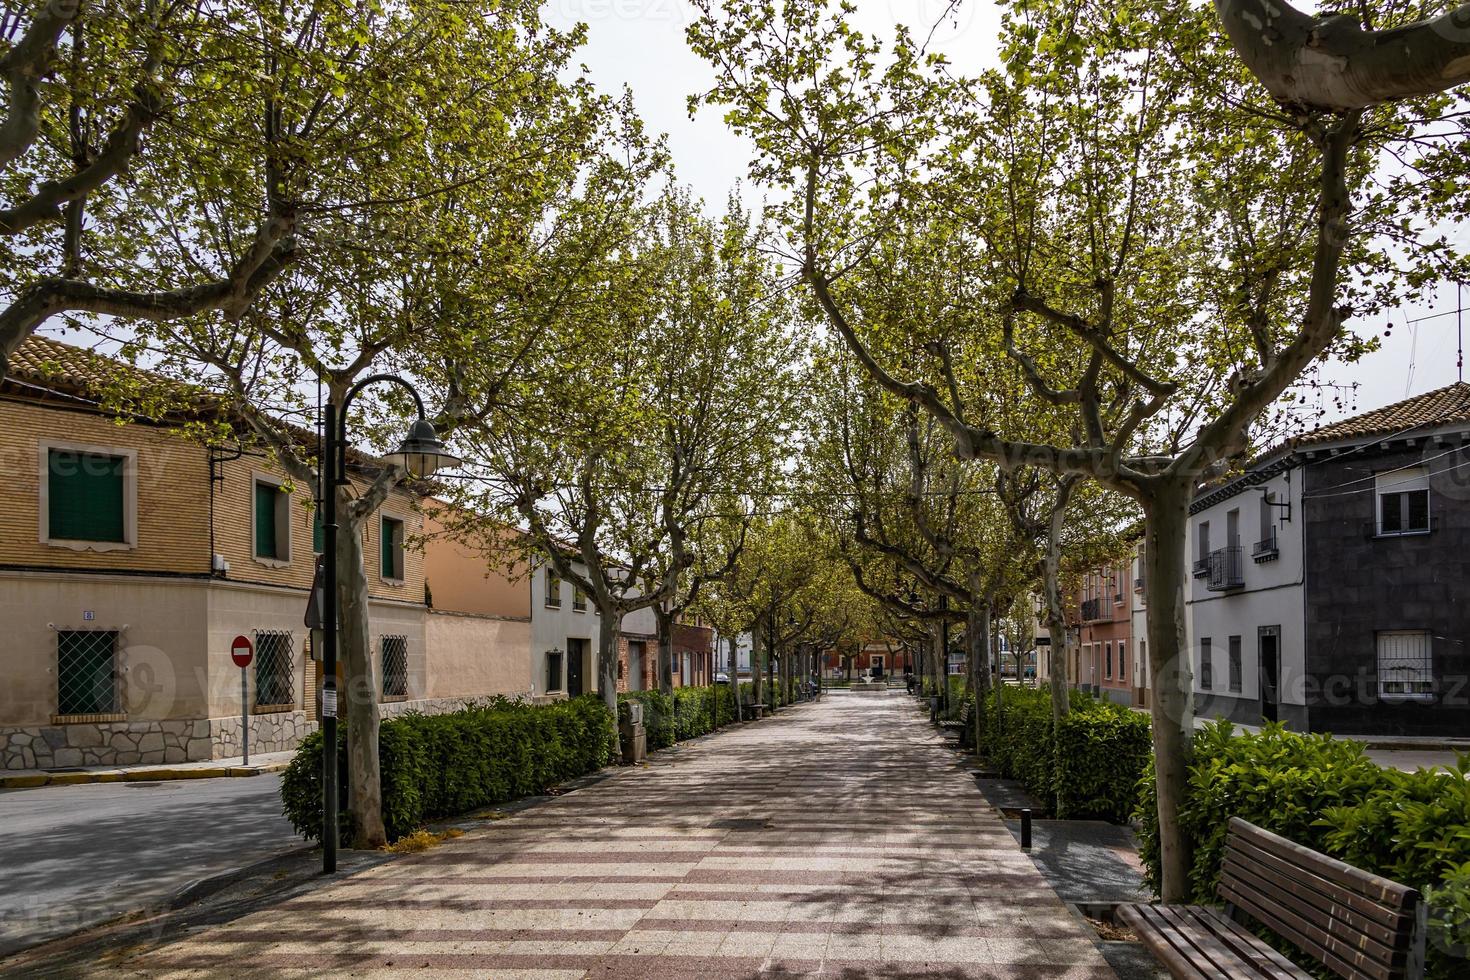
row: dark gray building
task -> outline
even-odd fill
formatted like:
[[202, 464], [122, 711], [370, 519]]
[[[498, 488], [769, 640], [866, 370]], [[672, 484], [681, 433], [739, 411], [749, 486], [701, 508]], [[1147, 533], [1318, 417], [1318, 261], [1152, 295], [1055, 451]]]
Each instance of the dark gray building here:
[[1470, 384], [1459, 383], [1321, 428], [1265, 453], [1241, 478], [1201, 491], [1192, 510], [1193, 555], [1189, 623], [1199, 713], [1251, 724], [1272, 717], [1299, 729], [1346, 734], [1393, 735], [1463, 735], [1470, 731], [1470, 414]]

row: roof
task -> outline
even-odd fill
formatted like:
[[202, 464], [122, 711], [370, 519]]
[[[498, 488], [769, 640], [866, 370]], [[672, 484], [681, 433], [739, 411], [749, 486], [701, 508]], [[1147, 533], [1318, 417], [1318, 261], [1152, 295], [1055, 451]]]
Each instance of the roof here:
[[62, 342], [53, 338], [31, 334], [8, 359], [6, 380], [45, 386], [76, 394], [98, 395], [109, 385], [123, 378], [140, 380], [175, 390], [181, 394], [192, 392], [197, 397], [205, 393], [176, 380], [108, 357], [90, 349]]
[[1360, 441], [1376, 437], [1394, 435], [1424, 428], [1470, 424], [1470, 383], [1459, 382], [1324, 426], [1289, 440], [1286, 445], [1293, 448], [1343, 441]]

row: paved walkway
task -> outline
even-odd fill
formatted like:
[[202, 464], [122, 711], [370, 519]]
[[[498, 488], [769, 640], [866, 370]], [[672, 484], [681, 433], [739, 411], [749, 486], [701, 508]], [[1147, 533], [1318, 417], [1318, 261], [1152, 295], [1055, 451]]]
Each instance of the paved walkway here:
[[908, 698], [898, 692], [881, 698], [837, 695], [657, 756], [651, 764], [489, 825], [418, 856], [393, 862], [124, 962], [124, 971], [136, 975], [390, 974], [570, 978], [722, 978], [811, 975], [850, 978], [1042, 978], [1102, 980], [1113, 976], [1082, 923], [1068, 911]]

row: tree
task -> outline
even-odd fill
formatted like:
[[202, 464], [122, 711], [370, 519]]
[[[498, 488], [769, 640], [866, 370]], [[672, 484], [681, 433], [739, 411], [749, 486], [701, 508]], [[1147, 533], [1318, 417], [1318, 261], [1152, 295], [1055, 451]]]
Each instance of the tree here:
[[701, 586], [724, 575], [732, 536], [715, 533], [719, 524], [734, 519], [743, 480], [765, 478], [785, 436], [794, 340], [785, 330], [787, 308], [778, 285], [779, 271], [750, 245], [757, 232], [734, 201], [721, 221], [706, 219], [688, 195], [671, 185], [653, 202], [633, 198], [617, 217], [619, 246], [591, 277], [594, 287], [564, 328], [568, 339], [522, 417], [475, 428], [467, 437], [487, 462], [496, 485], [481, 497], [481, 512], [510, 516], [528, 526], [529, 537], [561, 576], [584, 590], [600, 613], [600, 691], [609, 706], [616, 707], [616, 635], [624, 615], [652, 606], [661, 623], [661, 679], [667, 682], [672, 616], [697, 598]]
[[[1102, 6], [1068, 0], [1010, 11], [1002, 24], [1002, 69], [966, 79], [900, 32], [888, 53], [821, 3], [732, 2], [716, 14], [710, 2], [689, 30], [690, 43], [718, 69], [708, 100], [728, 106], [728, 119], [756, 142], [755, 174], [787, 192], [777, 206], [813, 299], [857, 360], [886, 390], [941, 420], [959, 456], [1097, 481], [1137, 501], [1147, 517], [1147, 579], [1155, 751], [1166, 901], [1186, 894], [1187, 842], [1176, 820], [1193, 733], [1192, 676], [1183, 635], [1183, 552], [1188, 503], [1198, 481], [1244, 455], [1282, 394], [1326, 354], [1357, 357], [1368, 347], [1343, 339], [1342, 322], [1403, 298], [1458, 258], [1427, 223], [1405, 223], [1399, 210], [1411, 204], [1427, 218], [1458, 213], [1464, 198], [1451, 179], [1465, 164], [1409, 113], [1389, 113], [1366, 129], [1362, 114], [1285, 116], [1254, 98], [1195, 12], [1148, 2]], [[992, 415], [972, 384], [978, 367], [1004, 356], [1027, 384], [1036, 412], [1065, 426], [1014, 426]], [[946, 319], [918, 316], [891, 298], [929, 289], [912, 275], [925, 255], [944, 255], [958, 313]], [[1354, 207], [1349, 186], [1362, 187], [1379, 160], [1422, 138], [1430, 148], [1414, 160], [1425, 179], [1393, 182]], [[1352, 306], [1338, 302], [1335, 286], [1352, 281]], [[896, 272], [887, 259], [897, 251], [915, 260]], [[1418, 107], [1443, 116], [1443, 100]]]
[[[579, 190], [597, 186], [586, 178], [586, 161], [604, 134], [598, 120], [618, 115], [584, 88], [559, 80], [577, 38], [543, 30], [532, 5], [499, 5], [467, 25], [453, 23], [463, 8], [431, 4], [413, 18], [368, 17], [343, 44], [357, 53], [376, 86], [396, 84], [444, 107], [426, 120], [411, 97], [403, 112], [340, 101], [330, 86], [310, 102], [278, 101], [272, 84], [255, 93], [268, 130], [288, 134], [328, 126], [350, 135], [354, 166], [370, 161], [367, 171], [324, 182], [312, 200], [312, 257], [281, 272], [231, 324], [199, 315], [168, 323], [152, 320], [92, 324], [92, 329], [121, 339], [125, 351], [177, 377], [188, 377], [220, 398], [243, 432], [202, 431], [204, 438], [237, 435], [272, 455], [299, 487], [318, 487], [320, 467], [313, 440], [298, 420], [315, 418], [312, 389], [339, 402], [359, 381], [391, 368], [429, 388], [444, 380], [436, 423], [442, 433], [491, 413], [515, 367], [537, 335], [533, 319], [504, 313], [510, 302], [545, 296], [554, 284], [536, 277], [561, 267], [582, 245], [555, 220], [574, 212]], [[368, 644], [367, 585], [359, 530], [406, 475], [394, 467], [377, 467], [351, 487], [337, 488], [340, 645], [347, 682], [346, 714], [350, 768], [349, 802], [359, 847], [383, 844], [375, 670]], [[149, 243], [161, 266], [196, 267], [211, 246], [228, 251], [234, 219], [251, 208], [243, 195], [201, 183], [183, 193], [199, 193], [199, 218], [189, 234]], [[400, 389], [367, 391], [349, 422], [368, 445], [393, 445], [402, 435], [409, 405]], [[496, 374], [433, 374], [433, 364], [460, 364], [470, 348], [492, 361]], [[274, 168], [252, 156], [255, 145], [244, 137], [220, 166]], [[278, 82], [297, 94], [290, 68]], [[477, 160], [477, 171], [461, 170], [460, 158]]]

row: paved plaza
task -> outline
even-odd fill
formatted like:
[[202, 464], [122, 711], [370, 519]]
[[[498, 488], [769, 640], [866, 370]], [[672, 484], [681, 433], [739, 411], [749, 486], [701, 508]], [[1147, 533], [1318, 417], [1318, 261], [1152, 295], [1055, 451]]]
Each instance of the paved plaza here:
[[725, 978], [769, 976], [1103, 979], [1113, 976], [1083, 923], [1065, 907], [977, 790], [973, 776], [942, 743], [907, 696], [894, 695], [838, 695], [659, 754], [647, 765], [489, 824], [422, 854], [392, 862], [112, 965], [126, 975], [175, 976], [312, 974], [575, 978]]

